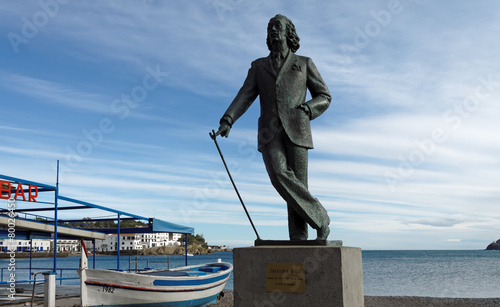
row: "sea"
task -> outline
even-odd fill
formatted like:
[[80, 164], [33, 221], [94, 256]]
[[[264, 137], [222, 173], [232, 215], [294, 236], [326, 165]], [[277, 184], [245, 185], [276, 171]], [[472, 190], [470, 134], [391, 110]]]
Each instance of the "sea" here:
[[[371, 296], [412, 296], [481, 298], [500, 297], [500, 251], [470, 250], [374, 250], [362, 251], [363, 266], [364, 294]], [[137, 256], [137, 267], [141, 269], [147, 267], [153, 267], [157, 269], [172, 268], [185, 265], [185, 258], [179, 254], [169, 256]], [[79, 261], [79, 256], [58, 258], [57, 266], [58, 270], [57, 277], [64, 277], [57, 284], [70, 285], [77, 285], [79, 281], [76, 272]], [[211, 254], [188, 256], [188, 265], [220, 261], [232, 263], [232, 252], [219, 252]], [[29, 258], [15, 258], [16, 280], [24, 280], [29, 278]], [[117, 256], [103, 256], [97, 255], [95, 261], [95, 268], [117, 269]], [[53, 265], [53, 258], [34, 258], [32, 264], [32, 272], [38, 272], [51, 269]], [[121, 270], [135, 269], [135, 256], [121, 256], [120, 265]], [[7, 281], [11, 272], [7, 270], [10, 259], [0, 259], [1, 281]], [[226, 289], [233, 289], [233, 281], [232, 276], [226, 285]], [[93, 257], [89, 257], [89, 267], [93, 267]]]

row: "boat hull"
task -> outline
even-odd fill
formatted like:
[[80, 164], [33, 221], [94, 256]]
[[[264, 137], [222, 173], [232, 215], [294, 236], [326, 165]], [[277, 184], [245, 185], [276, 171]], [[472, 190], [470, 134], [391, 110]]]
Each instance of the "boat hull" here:
[[82, 306], [174, 306], [178, 307], [201, 306], [216, 301], [217, 297], [223, 289], [232, 271], [232, 265], [228, 263], [212, 263], [175, 269], [170, 271], [149, 271], [141, 273], [130, 273], [98, 269], [85, 269], [82, 275]]

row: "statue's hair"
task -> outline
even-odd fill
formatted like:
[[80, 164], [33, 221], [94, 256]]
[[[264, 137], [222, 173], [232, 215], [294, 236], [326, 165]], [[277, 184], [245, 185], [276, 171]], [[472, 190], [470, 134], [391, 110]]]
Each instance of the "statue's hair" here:
[[[268, 34], [271, 21], [276, 20], [274, 19], [282, 18], [285, 20], [286, 24], [286, 32], [287, 44], [291, 51], [294, 53], [299, 49], [300, 45], [299, 43], [300, 39], [297, 34], [295, 28], [295, 27], [291, 20], [285, 16], [278, 13], [275, 17], [271, 18], [271, 19], [268, 24]], [[269, 35], [267, 35], [266, 43], [267, 43], [268, 48], [271, 52], [272, 49], [271, 44], [269, 37]]]

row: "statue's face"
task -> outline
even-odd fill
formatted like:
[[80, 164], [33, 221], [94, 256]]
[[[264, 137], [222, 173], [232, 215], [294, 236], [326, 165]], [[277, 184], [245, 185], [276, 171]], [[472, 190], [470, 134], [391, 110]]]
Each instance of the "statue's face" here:
[[277, 19], [273, 19], [269, 22], [268, 29], [268, 36], [272, 44], [279, 43], [284, 43], [286, 40], [286, 21], [282, 18], [275, 18]]

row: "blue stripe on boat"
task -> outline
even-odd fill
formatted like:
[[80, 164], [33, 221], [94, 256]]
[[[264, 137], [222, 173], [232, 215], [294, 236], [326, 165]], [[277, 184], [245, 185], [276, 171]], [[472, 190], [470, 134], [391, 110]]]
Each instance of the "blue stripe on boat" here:
[[[129, 290], [134, 291], [143, 291], [166, 292], [191, 292], [204, 291], [216, 287], [225, 282], [224, 280], [218, 283], [213, 284], [213, 282], [205, 285], [199, 285], [203, 287], [197, 288], [180, 289], [176, 288], [172, 289], [150, 288], [132, 286], [116, 284], [100, 282], [88, 280], [84, 282], [89, 286], [107, 286]], [[224, 277], [229, 279], [229, 273]]]
[[184, 280], [155, 280], [152, 285], [159, 286], [188, 286], [203, 285], [219, 281], [224, 279], [228, 277], [229, 273], [223, 275], [204, 279]]

